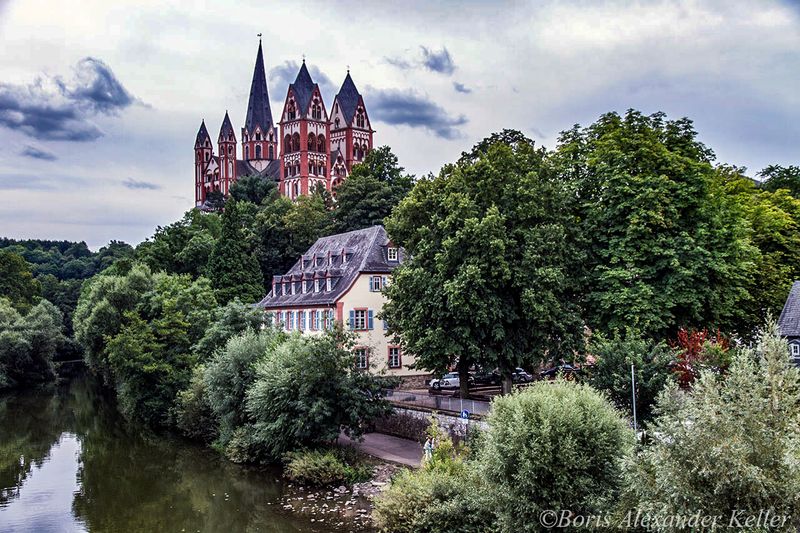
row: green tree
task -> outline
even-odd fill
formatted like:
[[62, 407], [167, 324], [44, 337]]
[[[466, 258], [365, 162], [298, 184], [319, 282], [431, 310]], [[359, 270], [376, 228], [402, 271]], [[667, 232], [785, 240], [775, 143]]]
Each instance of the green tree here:
[[663, 342], [657, 343], [643, 338], [633, 331], [628, 331], [623, 334], [618, 331], [611, 339], [600, 336], [592, 339], [588, 350], [596, 359], [595, 364], [588, 368], [588, 381], [594, 388], [605, 392], [618, 409], [632, 416], [631, 366], [633, 364], [636, 387], [637, 415], [639, 422], [648, 422], [652, 416], [652, 410], [657, 396], [667, 383], [675, 380], [669, 367], [673, 359], [672, 350]]
[[567, 209], [568, 192], [555, 174], [545, 165], [545, 150], [535, 148], [531, 140], [510, 144], [483, 141], [456, 164], [445, 166], [438, 177], [420, 180], [385, 222], [393, 242], [405, 248], [408, 258], [393, 274], [393, 282], [386, 290], [388, 301], [382, 313], [408, 352], [415, 354], [417, 367], [440, 372], [457, 362], [464, 396], [467, 392], [467, 373], [470, 366], [499, 367], [504, 377], [504, 391], [510, 391], [512, 369], [523, 364], [533, 365], [549, 357], [570, 356], [582, 341], [582, 326], [577, 306], [575, 273], [580, 259], [571, 231], [574, 221]]
[[0, 250], [0, 297], [7, 298], [17, 310], [24, 312], [28, 311], [37, 300], [41, 292], [41, 285], [33, 276], [30, 266], [22, 256], [16, 253]]
[[256, 379], [247, 391], [245, 403], [247, 415], [253, 423], [249, 443], [257, 456], [273, 461], [280, 459], [284, 453], [301, 448], [333, 442], [342, 430], [351, 435], [360, 435], [368, 421], [390, 412], [391, 408], [383, 398], [385, 383], [380, 377], [355, 369], [352, 352], [352, 341], [342, 331], [333, 331], [320, 336], [293, 336], [270, 351], [256, 365]]
[[748, 239], [746, 224], [737, 205], [724, 194], [711, 166], [712, 152], [696, 139], [696, 133], [689, 119], [669, 121], [660, 112], [648, 117], [630, 109], [624, 116], [609, 112], [586, 129], [574, 128], [562, 134], [554, 160], [564, 181], [575, 190], [576, 207], [587, 257], [585, 266], [586, 320], [593, 329], [618, 331], [632, 326], [648, 337], [661, 338], [674, 334], [679, 326], [705, 326], [729, 328], [740, 318], [741, 303], [748, 300], [747, 287], [756, 253]]
[[222, 228], [221, 235], [214, 247], [207, 265], [207, 275], [211, 279], [219, 301], [225, 303], [237, 298], [248, 303], [257, 302], [264, 296], [264, 281], [258, 262], [251, 250], [251, 241], [247, 239], [247, 231], [244, 224], [244, 215], [247, 203], [229, 200], [222, 215]]
[[152, 237], [139, 245], [136, 250], [136, 258], [147, 265], [154, 271], [164, 271], [168, 273], [187, 274], [198, 277], [204, 273], [211, 253], [221, 233], [221, 223], [219, 215], [212, 213], [205, 213], [194, 209], [185, 213], [182, 219], [165, 227], [158, 227]]
[[270, 315], [265, 313], [263, 309], [244, 304], [237, 300], [233, 300], [224, 306], [214, 309], [210, 324], [199, 341], [191, 348], [200, 361], [208, 360], [216, 350], [224, 347], [229, 339], [247, 330], [260, 330], [269, 324]]
[[277, 189], [276, 183], [272, 180], [261, 176], [246, 175], [239, 178], [230, 188], [230, 197], [238, 201], [245, 201], [250, 202], [256, 205], [261, 205], [265, 199], [270, 199]]
[[497, 531], [510, 532], [541, 531], [540, 513], [547, 510], [569, 510], [579, 515], [599, 514], [611, 508], [622, 483], [622, 461], [632, 448], [633, 436], [626, 423], [604, 396], [588, 386], [560, 380], [553, 383], [538, 383], [518, 393], [495, 399], [487, 421], [489, 426], [477, 458], [499, 519]]
[[394, 207], [406, 196], [413, 186], [413, 177], [404, 173], [404, 169], [399, 166], [397, 157], [387, 145], [371, 150], [361, 163], [354, 165], [351, 174], [335, 190], [337, 202], [334, 213], [337, 232], [346, 232], [382, 224], [384, 219], [388, 217]]
[[763, 179], [762, 186], [765, 190], [774, 192], [783, 189], [788, 190], [791, 195], [795, 198], [800, 198], [800, 166], [791, 165], [787, 167], [776, 165], [769, 165], [758, 173], [759, 177]]
[[53, 357], [66, 340], [62, 333], [62, 316], [56, 307], [46, 300], [41, 300], [24, 315], [11, 306], [7, 299], [0, 297], [0, 389], [12, 387], [22, 387], [53, 380], [55, 376]]
[[689, 515], [701, 510], [703, 515], [731, 517], [735, 511], [745, 516], [758, 516], [762, 513], [789, 518], [781, 527], [764, 527], [763, 530], [795, 531], [800, 524], [800, 461], [798, 457], [800, 417], [800, 371], [789, 364], [787, 343], [780, 336], [775, 323], [769, 323], [754, 350], [746, 349], [737, 353], [726, 375], [704, 370], [690, 392], [683, 392], [673, 385], [660, 396], [652, 441], [631, 461], [622, 512], [640, 510], [653, 516]]

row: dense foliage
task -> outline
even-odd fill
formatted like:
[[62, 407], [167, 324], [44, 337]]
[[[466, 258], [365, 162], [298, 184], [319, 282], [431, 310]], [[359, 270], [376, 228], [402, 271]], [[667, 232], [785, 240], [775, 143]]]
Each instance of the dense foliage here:
[[336, 203], [334, 214], [337, 232], [346, 232], [382, 224], [385, 218], [389, 216], [393, 208], [408, 194], [413, 184], [413, 176], [404, 174], [404, 170], [398, 163], [398, 159], [387, 145], [371, 150], [362, 162], [354, 165], [351, 174], [335, 189]]
[[304, 485], [317, 486], [350, 484], [367, 481], [373, 472], [363, 456], [352, 447], [335, 447], [325, 448], [327, 449], [303, 450], [287, 453], [284, 457], [285, 463], [285, 476], [290, 480]]
[[28, 311], [41, 294], [41, 284], [34, 278], [29, 265], [21, 255], [0, 249], [0, 297], [4, 298], [19, 311]]
[[386, 290], [385, 318], [408, 352], [415, 354], [417, 366], [439, 372], [457, 363], [462, 377], [462, 393], [466, 393], [466, 372], [470, 366], [500, 367], [507, 391], [510, 387], [512, 368], [539, 363], [547, 352], [552, 356], [570, 355], [582, 342], [582, 329], [576, 300], [574, 275], [580, 255], [570, 231], [575, 221], [566, 208], [569, 196], [560, 179], [545, 166], [546, 152], [518, 133], [505, 131], [495, 142], [479, 144], [456, 164], [445, 166], [438, 177], [420, 180], [385, 223], [393, 241], [406, 249], [407, 261], [393, 273], [393, 282]]
[[800, 432], [800, 372], [787, 361], [788, 346], [779, 334], [775, 325], [771, 323], [762, 335], [755, 350], [742, 350], [736, 354], [727, 373], [723, 375], [707, 370], [702, 372], [691, 392], [681, 391], [674, 385], [666, 389], [658, 401], [658, 415], [651, 444], [645, 447], [630, 464], [627, 493], [623, 503], [635, 509], [661, 516], [690, 514], [700, 510], [707, 515], [729, 517], [738, 510], [744, 516], [758, 516], [762, 513], [790, 517], [784, 525], [770, 530], [797, 530], [800, 513]]
[[652, 409], [658, 394], [668, 382], [676, 379], [670, 365], [674, 359], [673, 351], [664, 342], [656, 343], [645, 339], [632, 332], [624, 333], [617, 332], [612, 338], [599, 337], [592, 339], [588, 349], [596, 361], [587, 370], [587, 381], [595, 388], [606, 393], [617, 408], [632, 416], [631, 364], [633, 365], [636, 390], [636, 407], [637, 415], [639, 423], [649, 421], [653, 413]]
[[782, 189], [788, 191], [794, 198], [800, 198], [800, 166], [792, 165], [786, 167], [778, 165], [770, 165], [759, 172], [759, 177], [763, 180], [762, 187], [766, 190], [774, 192]]
[[6, 388], [28, 386], [52, 380], [55, 376], [53, 363], [53, 359], [57, 351], [66, 340], [62, 332], [62, 316], [58, 309], [46, 300], [42, 300], [23, 314], [13, 307], [6, 298], [0, 298], [0, 390]]

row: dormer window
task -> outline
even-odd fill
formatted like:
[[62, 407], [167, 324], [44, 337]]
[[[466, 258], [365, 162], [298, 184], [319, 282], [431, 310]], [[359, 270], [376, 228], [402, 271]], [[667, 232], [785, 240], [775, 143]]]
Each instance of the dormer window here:
[[315, 285], [315, 292], [320, 292], [325, 290], [325, 279], [317, 279]]
[[790, 349], [791, 357], [793, 361], [795, 364], [800, 363], [800, 344], [795, 343], [791, 343], [793, 344], [790, 344]]
[[387, 250], [387, 257], [389, 261], [398, 261], [398, 248], [394, 247], [389, 247]]
[[328, 277], [327, 279], [326, 277], [326, 291], [331, 291], [332, 289], [332, 278]]

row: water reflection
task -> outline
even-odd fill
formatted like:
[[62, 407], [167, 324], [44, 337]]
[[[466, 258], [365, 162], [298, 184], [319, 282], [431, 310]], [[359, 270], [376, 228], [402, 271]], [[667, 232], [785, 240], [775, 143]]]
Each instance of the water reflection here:
[[326, 531], [298, 517], [283, 513], [277, 504], [283, 488], [275, 471], [243, 468], [223, 460], [211, 451], [176, 438], [154, 435], [139, 428], [130, 428], [119, 416], [112, 401], [87, 376], [80, 376], [61, 386], [35, 392], [0, 396], [0, 531], [126, 531], [275, 532]]

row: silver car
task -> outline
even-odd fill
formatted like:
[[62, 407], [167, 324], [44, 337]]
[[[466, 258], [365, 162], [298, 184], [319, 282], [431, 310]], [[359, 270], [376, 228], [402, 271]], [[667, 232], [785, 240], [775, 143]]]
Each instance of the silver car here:
[[452, 372], [446, 374], [438, 379], [435, 378], [431, 380], [429, 384], [430, 388], [437, 390], [445, 388], [458, 388], [460, 385], [460, 381], [458, 373]]

